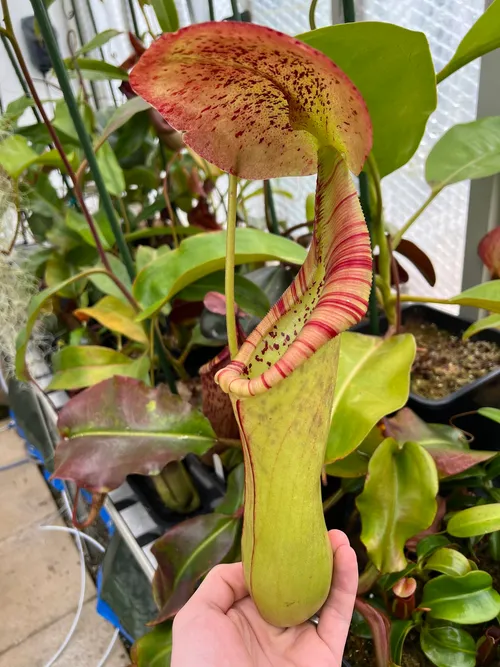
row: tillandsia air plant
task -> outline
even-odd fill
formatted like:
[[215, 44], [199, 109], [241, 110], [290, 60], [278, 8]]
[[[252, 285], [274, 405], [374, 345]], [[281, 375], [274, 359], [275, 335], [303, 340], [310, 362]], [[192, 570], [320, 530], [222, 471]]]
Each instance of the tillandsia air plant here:
[[131, 74], [131, 86], [163, 115], [171, 126], [184, 133], [184, 141], [200, 155], [231, 175], [230, 193], [239, 177], [254, 179], [318, 173], [313, 241], [305, 262], [294, 282], [238, 351], [231, 302], [235, 219], [229, 214], [227, 233], [226, 282], [229, 345], [233, 361], [215, 377], [222, 390], [229, 394], [240, 429], [245, 459], [245, 496], [242, 552], [246, 581], [257, 607], [267, 621], [282, 627], [299, 624], [316, 612], [326, 599], [332, 575], [332, 557], [322, 510], [320, 485], [336, 377], [340, 333], [360, 320], [365, 313], [371, 284], [372, 263], [369, 236], [349, 169], [358, 174], [371, 148], [371, 123], [361, 95], [344, 73], [324, 55], [294, 39], [270, 29], [254, 25], [213, 23], [196, 25], [162, 37], [147, 50]]

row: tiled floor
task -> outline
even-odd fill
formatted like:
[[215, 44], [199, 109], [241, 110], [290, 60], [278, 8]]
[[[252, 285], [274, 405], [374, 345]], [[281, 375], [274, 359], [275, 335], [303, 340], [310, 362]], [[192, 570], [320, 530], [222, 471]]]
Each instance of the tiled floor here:
[[[40, 524], [63, 525], [56, 506], [47, 486], [35, 464], [29, 463], [9, 470], [0, 470], [0, 667], [45, 667], [62, 643], [73, 621], [80, 594], [80, 572], [79, 555], [72, 537], [64, 533], [39, 530]], [[68, 647], [53, 667], [97, 667], [112, 638], [115, 629], [95, 612], [96, 592], [91, 578], [86, 575], [85, 602], [77, 629]], [[0, 468], [25, 457], [23, 443], [13, 430], [0, 432]], [[131, 662], [118, 640], [105, 667], [127, 667]]]

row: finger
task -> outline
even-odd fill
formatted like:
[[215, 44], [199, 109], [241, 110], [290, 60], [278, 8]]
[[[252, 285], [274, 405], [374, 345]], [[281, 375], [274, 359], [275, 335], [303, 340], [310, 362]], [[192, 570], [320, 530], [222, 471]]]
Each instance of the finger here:
[[351, 620], [356, 595], [358, 579], [357, 560], [354, 550], [350, 546], [347, 536], [340, 531], [330, 531], [329, 535], [334, 555], [332, 586], [326, 602], [319, 614], [320, 618], [317, 631], [319, 636], [328, 646], [339, 663], [342, 656]]
[[230, 564], [218, 565], [210, 571], [200, 586], [184, 607], [182, 611], [184, 617], [191, 613], [198, 613], [204, 608], [215, 608], [225, 614], [232, 606], [237, 601], [247, 596], [248, 592], [244, 578], [242, 562]]

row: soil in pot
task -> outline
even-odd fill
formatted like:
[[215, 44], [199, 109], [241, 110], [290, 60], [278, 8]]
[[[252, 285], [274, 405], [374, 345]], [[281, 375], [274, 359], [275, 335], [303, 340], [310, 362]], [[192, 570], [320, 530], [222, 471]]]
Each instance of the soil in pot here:
[[412, 317], [405, 320], [404, 331], [415, 335], [417, 350], [411, 380], [411, 391], [427, 399], [438, 400], [444, 398], [468, 384], [482, 377], [500, 367], [500, 346], [492, 341], [469, 339], [465, 341], [434, 324], [417, 317]]
[[[372, 640], [363, 638], [350, 634], [347, 641], [344, 656], [345, 660], [353, 667], [376, 667], [375, 655]], [[404, 651], [402, 659], [402, 667], [436, 667], [426, 658], [421, 649], [419, 643], [419, 637], [418, 633], [411, 632], [407, 638], [404, 645]]]

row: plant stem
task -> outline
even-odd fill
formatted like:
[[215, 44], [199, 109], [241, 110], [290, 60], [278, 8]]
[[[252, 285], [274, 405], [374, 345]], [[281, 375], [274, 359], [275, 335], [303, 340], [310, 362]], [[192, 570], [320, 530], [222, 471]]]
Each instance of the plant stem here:
[[215, 15], [214, 4], [214, 0], [208, 0], [209, 14], [210, 21], [215, 21]]
[[[27, 98], [31, 98], [31, 94], [24, 78], [23, 77], [13, 53], [10, 43], [5, 34], [2, 33], [0, 36], [3, 44], [13, 68], [19, 82]], [[39, 123], [43, 122], [36, 107], [31, 107], [33, 113], [37, 122]]]
[[394, 235], [393, 240], [393, 249], [395, 250], [399, 244], [402, 239], [404, 235], [412, 225], [420, 216], [424, 211], [432, 202], [437, 195], [441, 192], [442, 188], [437, 188], [432, 190], [429, 196], [416, 212], [412, 215], [398, 232]]
[[264, 188], [264, 192], [265, 214], [267, 225], [270, 232], [277, 235], [280, 235], [280, 232], [276, 212], [274, 200], [270, 181], [266, 179], [263, 183]]
[[309, 221], [301, 223], [300, 223], [286, 229], [283, 235], [288, 238], [293, 232], [298, 230], [304, 227], [310, 228], [314, 226], [314, 221]]
[[[135, 274], [133, 260], [116, 216], [111, 198], [108, 192], [98, 165], [91, 141], [85, 127], [74, 96], [64, 63], [61, 57], [52, 27], [45, 7], [44, 0], [30, 0], [36, 17], [56, 74], [77, 133], [91, 170], [101, 201], [113, 231], [121, 257], [125, 265], [130, 278], [133, 279]], [[61, 156], [71, 170], [70, 174], [72, 179], [74, 174], [60, 143], [55, 146], [63, 151]], [[18, 58], [22, 55], [17, 44]], [[7, 0], [2, 0], [2, 6], [7, 4]], [[45, 116], [44, 122], [51, 124]], [[74, 181], [76, 194], [76, 182]]]
[[235, 21], [241, 21], [241, 15], [238, 7], [237, 0], [231, 0], [231, 5], [233, 13], [233, 17]]
[[315, 13], [318, 1], [319, 0], [312, 0], [310, 5], [309, 12], [309, 21], [310, 29], [315, 31], [317, 27], [315, 19]]
[[176, 217], [173, 210], [169, 196], [168, 185], [169, 172], [174, 160], [178, 157], [179, 151], [176, 151], [171, 157], [168, 162], [166, 166], [166, 170], [165, 177], [163, 183], [163, 192], [165, 200], [166, 207], [170, 218], [173, 241], [175, 248], [178, 248], [179, 244], [178, 237], [176, 229]]
[[[89, 14], [95, 36], [98, 34], [98, 29], [92, 9], [91, 5], [90, 0], [86, 0], [87, 9]], [[108, 80], [108, 84], [115, 108], [117, 106], [117, 102], [111, 80]], [[104, 52], [102, 48], [103, 47], [99, 47], [99, 52], [102, 60], [105, 60]]]
[[423, 296], [418, 296], [403, 294], [401, 294], [400, 299], [401, 302], [429, 303], [443, 304], [448, 305], [454, 305], [450, 299], [442, 298], [438, 298]]
[[393, 280], [395, 284], [396, 295], [395, 304], [395, 331], [396, 335], [400, 333], [401, 325], [401, 301], [400, 286], [399, 273], [397, 264], [396, 260], [394, 256], [390, 235], [388, 235], [387, 239], [391, 261], [391, 275]]
[[155, 384], [154, 367], [154, 362], [155, 340], [155, 329], [157, 317], [153, 316], [150, 321], [149, 344], [150, 368], [150, 379], [151, 385], [153, 388]]
[[226, 323], [228, 343], [231, 358], [234, 359], [238, 351], [235, 308], [234, 287], [235, 253], [236, 208], [237, 204], [237, 177], [231, 174], [229, 178], [228, 210], [226, 240], [225, 281], [226, 315]]
[[[78, 36], [81, 46], [85, 45], [85, 40], [83, 32], [81, 25], [79, 13], [76, 5], [75, 0], [71, 0], [71, 4], [73, 15], [75, 22], [77, 30]], [[90, 81], [90, 85], [97, 111], [99, 108], [99, 99], [97, 89], [94, 82]], [[80, 79], [83, 91], [85, 95], [85, 89], [83, 85], [83, 81], [80, 74]]]
[[323, 512], [325, 512], [338, 503], [345, 494], [345, 490], [341, 487], [323, 502]]
[[19, 185], [17, 180], [13, 180], [12, 186], [13, 192], [14, 205], [16, 212], [17, 218], [14, 233], [8, 248], [6, 251], [2, 251], [2, 254], [9, 256], [14, 248], [19, 231], [21, 222], [21, 215], [19, 203]]
[[[365, 172], [361, 172], [359, 176], [360, 192], [360, 202], [364, 214], [370, 237], [371, 246], [373, 254], [375, 243], [371, 214], [368, 177]], [[377, 305], [375, 281], [375, 273], [372, 260], [372, 284], [370, 292], [368, 313], [369, 311], [370, 332], [374, 335], [379, 335], [379, 321]]]
[[356, 22], [355, 11], [354, 0], [343, 0], [343, 5], [344, 23]]
[[366, 160], [367, 171], [369, 172], [376, 194], [375, 211], [372, 220], [372, 225], [374, 240], [378, 245], [379, 249], [379, 273], [381, 280], [377, 283], [382, 295], [384, 309], [389, 322], [394, 324], [395, 316], [391, 291], [391, 258], [384, 227], [382, 214], [383, 210], [383, 201], [382, 196], [381, 181], [376, 162], [372, 152]]

